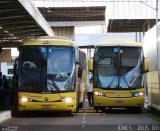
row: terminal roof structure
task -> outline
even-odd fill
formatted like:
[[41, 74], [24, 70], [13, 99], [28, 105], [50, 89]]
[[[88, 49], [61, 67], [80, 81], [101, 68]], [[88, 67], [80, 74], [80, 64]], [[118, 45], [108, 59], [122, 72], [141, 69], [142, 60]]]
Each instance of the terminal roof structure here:
[[45, 15], [43, 15], [47, 21], [105, 21], [105, 8], [107, 7], [103, 6], [98, 6], [100, 7], [55, 7], [43, 8], [39, 8], [40, 12]]
[[33, 4], [31, 1], [25, 0], [1, 0], [0, 3], [0, 46], [12, 46], [16, 45], [21, 44], [23, 39], [39, 36], [50, 35], [54, 35], [54, 33], [46, 21], [38, 10]]

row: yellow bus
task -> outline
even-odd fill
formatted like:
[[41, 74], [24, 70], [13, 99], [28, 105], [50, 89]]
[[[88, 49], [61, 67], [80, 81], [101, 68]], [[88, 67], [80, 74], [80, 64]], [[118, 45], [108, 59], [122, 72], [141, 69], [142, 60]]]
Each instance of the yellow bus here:
[[100, 110], [105, 110], [106, 107], [111, 108], [120, 107], [124, 107], [133, 109], [140, 112], [142, 107], [144, 106], [144, 92], [143, 79], [143, 75], [148, 69], [148, 61], [144, 58], [143, 54], [142, 45], [135, 42], [131, 40], [104, 40], [104, 41], [95, 45], [94, 55], [93, 62], [93, 88], [94, 86], [93, 102], [94, 108], [97, 110], [102, 109]]
[[71, 112], [75, 112], [79, 105], [81, 107], [84, 100], [85, 83], [86, 73], [86, 57], [85, 53], [80, 50], [74, 43], [74, 42], [68, 39], [60, 37], [51, 37], [45, 36], [47, 37], [43, 37], [33, 38], [29, 40], [24, 41], [22, 46], [19, 47], [19, 58], [15, 60], [14, 73], [14, 78], [15, 82], [14, 91], [14, 103], [12, 111], [13, 116], [18, 114], [16, 113], [27, 111], [58, 111]]

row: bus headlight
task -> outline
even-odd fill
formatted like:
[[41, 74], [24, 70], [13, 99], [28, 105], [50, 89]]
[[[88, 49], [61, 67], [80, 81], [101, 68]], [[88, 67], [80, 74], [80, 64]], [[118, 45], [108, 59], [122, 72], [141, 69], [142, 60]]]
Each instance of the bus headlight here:
[[101, 92], [96, 92], [98, 91], [94, 92], [96, 94], [94, 95], [101, 96], [105, 96], [105, 94]]
[[28, 98], [26, 97], [22, 97], [21, 100], [21, 102], [27, 102], [28, 100]]
[[138, 96], [143, 96], [145, 94], [142, 92], [138, 92], [133, 95], [133, 96], [137, 97]]
[[71, 97], [67, 97], [62, 99], [61, 98], [62, 102], [67, 102], [68, 103], [73, 101], [75, 99]]

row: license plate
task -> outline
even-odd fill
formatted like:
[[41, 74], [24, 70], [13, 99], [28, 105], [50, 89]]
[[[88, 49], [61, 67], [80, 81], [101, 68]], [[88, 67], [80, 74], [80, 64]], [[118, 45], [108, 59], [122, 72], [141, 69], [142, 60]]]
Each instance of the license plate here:
[[118, 104], [123, 104], [123, 100], [116, 100], [115, 103]]
[[51, 105], [42, 105], [42, 109], [51, 109]]

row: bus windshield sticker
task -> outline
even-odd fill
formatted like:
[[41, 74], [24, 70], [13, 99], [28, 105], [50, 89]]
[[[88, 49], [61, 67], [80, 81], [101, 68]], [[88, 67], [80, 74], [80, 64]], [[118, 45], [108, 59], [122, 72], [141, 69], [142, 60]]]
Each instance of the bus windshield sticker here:
[[52, 49], [49, 49], [49, 52], [52, 52]]
[[114, 53], [118, 53], [118, 48], [114, 48]]

